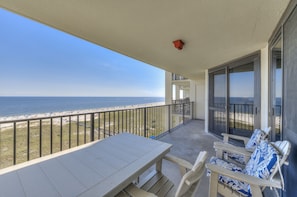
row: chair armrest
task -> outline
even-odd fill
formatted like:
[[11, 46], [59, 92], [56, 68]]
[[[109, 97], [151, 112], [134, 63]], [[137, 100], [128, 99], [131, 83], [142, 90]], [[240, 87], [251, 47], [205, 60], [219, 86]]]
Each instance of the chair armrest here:
[[193, 167], [193, 165], [189, 162], [185, 160], [170, 154], [168, 154], [163, 157], [163, 159], [164, 159], [177, 164], [178, 165], [179, 165], [182, 176], [183, 175], [189, 170], [191, 170]]
[[252, 152], [251, 152], [247, 150], [243, 147], [241, 147], [233, 146], [233, 145], [220, 142], [214, 142], [214, 148], [215, 150], [219, 150], [226, 151], [226, 152], [239, 154], [244, 156], [249, 157], [251, 156]]
[[182, 167], [189, 169], [189, 170], [192, 169], [193, 165], [189, 162], [185, 160], [170, 154], [166, 154], [168, 155], [165, 155], [163, 159], [165, 159], [172, 162], [177, 164]]
[[241, 136], [235, 135], [230, 134], [222, 133], [223, 137], [223, 141], [226, 143], [228, 143], [229, 139], [233, 139], [240, 140], [244, 142], [244, 145], [246, 145], [250, 138]]
[[230, 177], [230, 178], [234, 179], [253, 185], [265, 187], [269, 187], [282, 188], [281, 186], [281, 182], [274, 180], [267, 180], [244, 174], [236, 172], [234, 172], [220, 166], [208, 163], [207, 165], [206, 163], [206, 168], [215, 173], [218, 174]]

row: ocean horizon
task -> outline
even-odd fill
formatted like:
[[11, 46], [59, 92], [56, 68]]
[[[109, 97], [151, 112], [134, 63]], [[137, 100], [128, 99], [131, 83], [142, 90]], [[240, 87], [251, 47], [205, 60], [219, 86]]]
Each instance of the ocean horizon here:
[[53, 113], [69, 111], [89, 110], [94, 109], [116, 107], [121, 107], [133, 105], [145, 104], [161, 102], [165, 102], [165, 97], [73, 97], [69, 96], [65, 97], [53, 96], [40, 96], [36, 97], [32, 96], [0, 96], [0, 117], [18, 116], [27, 115], [49, 113]]

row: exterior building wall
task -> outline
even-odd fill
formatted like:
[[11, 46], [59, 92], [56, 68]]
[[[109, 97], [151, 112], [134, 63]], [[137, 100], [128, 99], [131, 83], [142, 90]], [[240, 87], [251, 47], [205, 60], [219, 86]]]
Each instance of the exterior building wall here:
[[193, 96], [195, 99], [195, 106], [196, 112], [195, 110], [196, 118], [199, 119], [204, 119], [205, 121], [205, 111], [207, 108], [205, 104], [205, 92], [206, 86], [205, 79], [204, 77], [200, 79], [194, 82], [193, 81], [193, 86], [191, 89], [191, 90], [195, 90], [195, 96], [193, 95]]
[[[268, 122], [269, 116], [268, 117], [269, 103], [269, 99], [268, 101], [269, 95], [269, 79], [268, 81], [269, 73], [269, 59], [268, 55], [269, 53], [268, 42], [265, 48], [261, 49], [260, 66], [261, 77], [260, 81], [261, 87], [260, 86], [261, 92], [261, 106], [260, 110], [261, 116], [261, 121], [260, 126], [262, 129], [268, 126], [269, 120]], [[209, 88], [208, 81], [208, 70], [205, 70], [205, 82], [204, 80], [205, 86], [205, 102], [204, 107], [207, 108], [203, 111], [205, 111], [204, 120], [205, 118], [205, 131], [208, 132], [208, 92]]]
[[283, 197], [289, 197], [296, 196], [297, 192], [297, 186], [296, 188], [297, 180], [297, 161], [296, 157], [297, 153], [297, 92], [297, 68], [296, 64], [297, 60], [297, 2], [296, 0], [291, 2], [291, 7], [292, 11], [287, 12], [288, 16], [284, 22], [282, 27], [283, 45], [283, 102], [282, 139], [287, 140], [291, 143], [291, 151], [288, 160], [289, 165], [284, 167], [284, 171], [283, 172], [285, 184], [285, 190], [281, 193], [283, 193]]
[[[186, 92], [185, 95], [187, 97], [189, 96], [191, 102], [194, 102], [194, 118], [199, 119], [205, 119], [205, 131], [208, 132], [208, 74], [208, 70], [205, 70], [205, 76], [197, 80], [189, 80], [189, 92]], [[269, 95], [269, 55], [268, 57], [269, 51], [268, 42], [266, 47], [261, 50], [261, 90], [261, 111], [260, 109], [261, 117], [261, 127], [262, 129], [269, 126]], [[172, 73], [166, 71], [166, 104], [171, 103], [172, 99], [172, 86], [174, 83], [172, 80]], [[176, 95], [179, 96], [178, 90]]]

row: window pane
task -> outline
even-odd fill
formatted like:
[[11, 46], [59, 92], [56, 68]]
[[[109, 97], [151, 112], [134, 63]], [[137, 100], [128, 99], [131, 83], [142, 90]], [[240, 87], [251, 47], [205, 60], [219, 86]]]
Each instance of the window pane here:
[[254, 106], [254, 63], [245, 64], [231, 69], [229, 69], [229, 90], [230, 98], [229, 111], [230, 109], [229, 118], [229, 129], [230, 133], [233, 133], [239, 135], [250, 136], [252, 130], [253, 132], [254, 118], [253, 108]]

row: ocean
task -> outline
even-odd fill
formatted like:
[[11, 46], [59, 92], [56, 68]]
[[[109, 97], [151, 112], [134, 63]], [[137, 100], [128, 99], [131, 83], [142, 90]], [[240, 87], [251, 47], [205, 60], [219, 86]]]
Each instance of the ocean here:
[[86, 110], [101, 108], [114, 107], [120, 106], [135, 105], [150, 103], [162, 102], [166, 101], [164, 97], [0, 97], [0, 117], [15, 116], [36, 114], [45, 113], [50, 113], [67, 111]]

